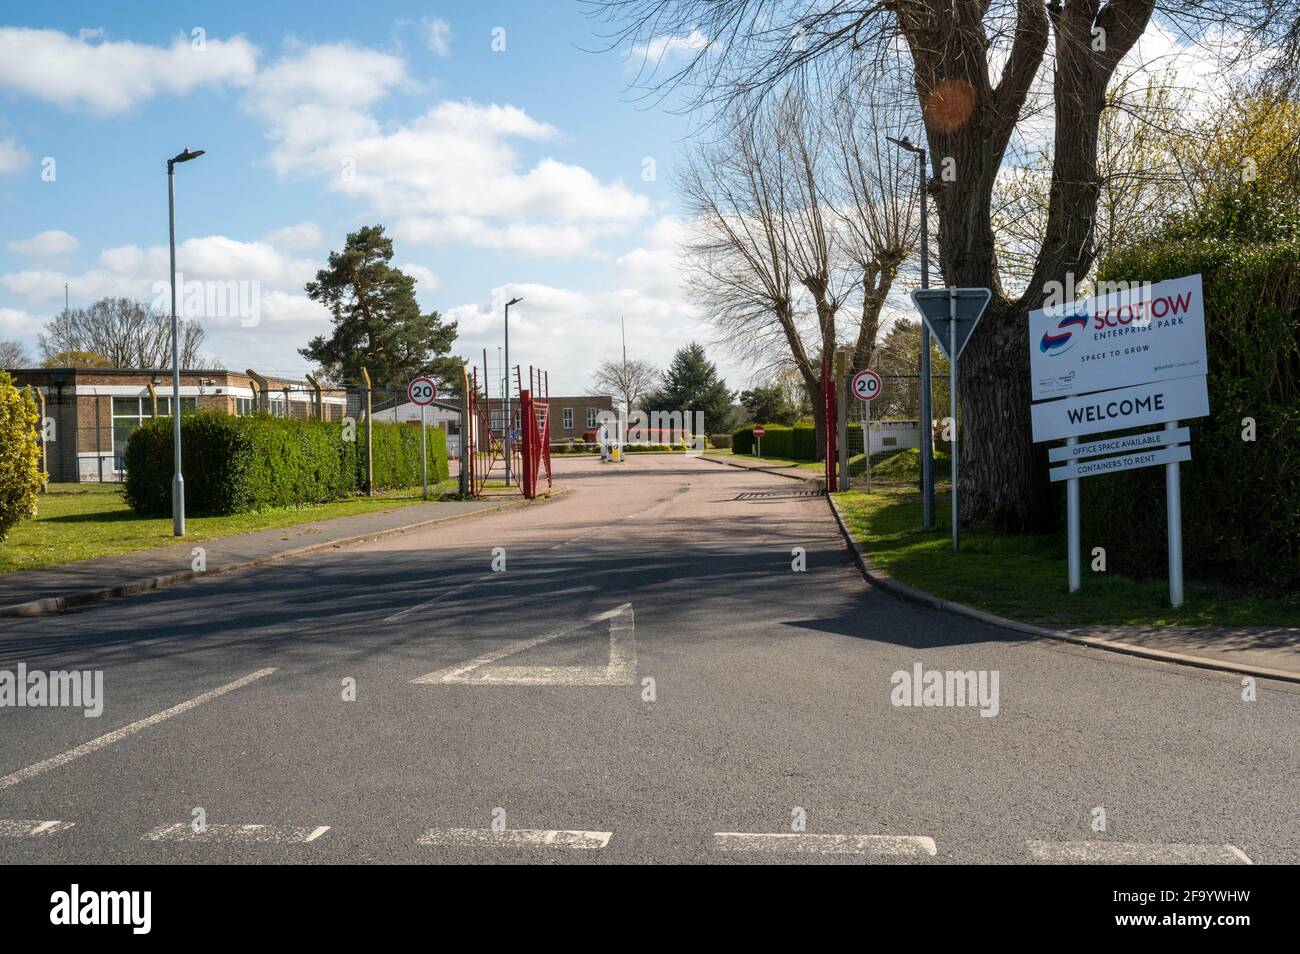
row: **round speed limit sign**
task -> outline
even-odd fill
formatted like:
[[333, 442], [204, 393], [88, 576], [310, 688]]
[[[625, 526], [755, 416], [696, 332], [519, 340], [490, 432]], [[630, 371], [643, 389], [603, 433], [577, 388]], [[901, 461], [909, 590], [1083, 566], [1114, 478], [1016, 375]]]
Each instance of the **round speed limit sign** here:
[[878, 397], [882, 388], [882, 381], [879, 375], [871, 370], [863, 370], [854, 375], [851, 382], [851, 388], [854, 395], [861, 401], [871, 401]]
[[421, 376], [412, 380], [408, 386], [408, 397], [412, 403], [422, 406], [432, 404], [436, 397], [436, 386], [430, 378]]

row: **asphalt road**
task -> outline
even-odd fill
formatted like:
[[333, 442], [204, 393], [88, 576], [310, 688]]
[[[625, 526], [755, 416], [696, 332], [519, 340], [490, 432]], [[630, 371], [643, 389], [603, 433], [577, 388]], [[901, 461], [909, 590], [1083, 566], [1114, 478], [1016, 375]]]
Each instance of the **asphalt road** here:
[[[1243, 701], [1241, 678], [1030, 639], [902, 602], [866, 586], [850, 561], [825, 504], [795, 481], [681, 457], [633, 455], [625, 465], [557, 461], [568, 496], [540, 506], [492, 514], [51, 617], [0, 621], [0, 670], [102, 670], [105, 704], [98, 719], [72, 708], [0, 708], [0, 863], [43, 862], [825, 862], [1300, 861], [1300, 816], [1295, 809], [1300, 691], [1260, 680], [1254, 701]], [[893, 673], [922, 670], [997, 672], [997, 707], [895, 705]], [[806, 552], [806, 571], [792, 570], [795, 547]]]

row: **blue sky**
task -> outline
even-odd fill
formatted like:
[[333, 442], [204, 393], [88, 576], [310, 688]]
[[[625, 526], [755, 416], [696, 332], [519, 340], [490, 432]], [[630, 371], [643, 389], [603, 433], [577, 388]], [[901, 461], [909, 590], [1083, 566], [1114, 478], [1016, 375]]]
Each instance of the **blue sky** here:
[[[421, 302], [462, 322], [456, 352], [478, 360], [485, 345], [495, 363], [502, 301], [513, 293], [526, 299], [512, 314], [512, 358], [550, 367], [553, 391], [586, 391], [598, 361], [619, 354], [619, 316], [627, 316], [629, 354], [665, 364], [677, 343], [710, 335], [680, 296], [674, 251], [682, 226], [675, 217], [671, 173], [688, 120], [636, 102], [626, 89], [634, 69], [618, 54], [597, 52], [600, 25], [586, 18], [577, 2], [513, 2], [248, 4], [64, 4], [7, 9], [0, 33], [0, 338], [19, 339], [34, 354], [41, 324], [62, 307], [65, 281], [76, 306], [110, 293], [150, 300], [166, 277], [166, 158], [189, 146], [209, 153], [177, 171], [179, 265], [187, 282], [256, 282], [259, 314], [202, 314], [211, 352], [230, 367], [302, 372], [310, 368], [295, 350], [329, 323], [300, 287], [352, 228], [381, 221], [396, 241], [396, 261], [417, 276]], [[739, 387], [743, 374], [721, 362]]]

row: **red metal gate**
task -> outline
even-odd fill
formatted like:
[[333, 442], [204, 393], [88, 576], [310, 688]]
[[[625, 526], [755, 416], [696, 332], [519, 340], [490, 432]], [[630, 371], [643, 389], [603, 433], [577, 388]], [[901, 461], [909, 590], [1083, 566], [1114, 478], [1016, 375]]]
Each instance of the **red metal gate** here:
[[521, 418], [522, 462], [523, 466], [521, 490], [525, 498], [532, 499], [536, 496], [541, 475], [544, 471], [548, 490], [552, 485], [552, 478], [550, 454], [549, 401], [548, 375], [544, 372], [536, 371], [530, 366], [530, 388], [520, 390]]

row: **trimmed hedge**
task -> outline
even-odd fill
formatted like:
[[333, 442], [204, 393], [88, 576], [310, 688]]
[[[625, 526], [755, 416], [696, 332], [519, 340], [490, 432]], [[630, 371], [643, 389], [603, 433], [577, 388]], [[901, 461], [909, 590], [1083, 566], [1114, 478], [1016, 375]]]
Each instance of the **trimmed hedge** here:
[[[1211, 240], [1135, 247], [1106, 261], [1101, 280], [1158, 280], [1201, 273], [1205, 289], [1210, 417], [1190, 421], [1193, 459], [1182, 466], [1184, 560], [1188, 576], [1287, 587], [1300, 586], [1300, 242], [1239, 246]], [[1167, 558], [1163, 468], [1150, 468], [1091, 478], [1084, 483], [1084, 550], [1103, 545], [1111, 568], [1130, 575], [1156, 577], [1165, 574]], [[1243, 440], [1243, 418], [1255, 419], [1256, 440]]]
[[[343, 440], [343, 423], [258, 416], [238, 417], [219, 412], [184, 414], [181, 421], [186, 510], [195, 515], [223, 515], [280, 507], [303, 506], [347, 498], [365, 487], [365, 428], [358, 425], [354, 442]], [[171, 512], [172, 422], [170, 417], [146, 422], [132, 432], [125, 454], [126, 475], [124, 499], [140, 515], [163, 516]], [[419, 428], [396, 423], [374, 423], [375, 489], [392, 489], [420, 484]], [[448, 469], [445, 436], [441, 430], [429, 429], [429, 482], [447, 479]]]
[[[817, 451], [815, 426], [810, 424], [783, 425], [777, 424], [763, 424], [765, 431], [762, 441], [763, 456], [794, 460], [813, 461], [817, 459]], [[754, 423], [735, 429], [731, 434], [733, 455], [753, 455], [756, 443], [753, 433]], [[861, 427], [857, 421], [851, 421], [847, 427], [851, 429]]]

